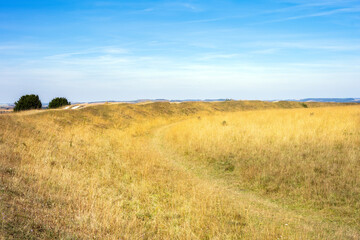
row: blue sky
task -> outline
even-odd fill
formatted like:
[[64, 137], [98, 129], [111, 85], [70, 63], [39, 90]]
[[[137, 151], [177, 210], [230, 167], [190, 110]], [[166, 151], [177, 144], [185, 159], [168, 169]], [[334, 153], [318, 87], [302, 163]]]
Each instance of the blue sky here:
[[62, 95], [72, 101], [127, 100], [149, 98], [185, 99], [192, 98], [276, 99], [318, 97], [359, 97], [360, 81], [360, 1], [349, 0], [273, 0], [233, 1], [219, 0], [197, 1], [193, 0], [175, 1], [126, 1], [54, 0], [50, 1], [26, 0], [1, 0], [0, 5], [0, 102], [15, 102], [22, 94], [35, 93], [45, 102]]

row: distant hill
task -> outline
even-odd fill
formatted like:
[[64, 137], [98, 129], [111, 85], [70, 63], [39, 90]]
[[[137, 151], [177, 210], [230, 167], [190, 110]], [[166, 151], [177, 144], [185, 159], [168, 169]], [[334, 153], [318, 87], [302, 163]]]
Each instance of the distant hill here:
[[289, 101], [306, 102], [341, 102], [339, 103], [353, 102], [360, 103], [360, 98], [306, 98], [302, 99], [288, 99], [285, 101]]
[[[302, 99], [284, 99], [270, 100], [270, 102], [277, 101], [287, 101], [306, 102], [337, 102], [342, 103], [353, 102], [360, 103], [360, 98], [306, 98]], [[234, 100], [236, 99], [228, 99], [222, 98], [220, 99], [189, 99], [177, 100], [157, 99], [143, 99], [139, 100], [129, 101], [127, 102], [133, 102], [135, 103], [147, 101], [160, 102], [168, 101], [171, 102], [197, 102], [201, 101], [208, 102], [217, 102]]]
[[9, 109], [13, 109], [14, 108], [14, 104], [4, 103], [0, 103], [0, 109], [4, 109], [8, 110]]

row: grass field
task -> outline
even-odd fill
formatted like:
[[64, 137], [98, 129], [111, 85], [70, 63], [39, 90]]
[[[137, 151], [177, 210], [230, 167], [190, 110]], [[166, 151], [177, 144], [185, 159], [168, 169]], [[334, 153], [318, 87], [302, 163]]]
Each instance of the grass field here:
[[79, 110], [37, 111], [0, 115], [0, 238], [7, 239], [353, 239], [360, 239], [360, 105], [351, 105], [324, 103], [302, 103], [291, 102], [229, 101], [210, 103], [153, 103], [140, 105], [130, 104], [107, 104], [89, 107]]

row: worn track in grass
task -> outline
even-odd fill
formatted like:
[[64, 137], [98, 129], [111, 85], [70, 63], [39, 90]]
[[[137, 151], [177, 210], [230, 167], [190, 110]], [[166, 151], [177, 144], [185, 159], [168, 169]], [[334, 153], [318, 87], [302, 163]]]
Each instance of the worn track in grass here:
[[[163, 134], [180, 123], [188, 119], [162, 126], [152, 131], [151, 140], [153, 148], [158, 150], [163, 159], [178, 168], [188, 172], [207, 184], [212, 185], [221, 192], [225, 192], [241, 208], [247, 219], [250, 224], [246, 226], [244, 232], [247, 232], [246, 228], [251, 229], [248, 233], [256, 231], [261, 235], [272, 238], [289, 239], [359, 239], [360, 235], [358, 230], [349, 226], [341, 226], [342, 230], [338, 231], [340, 224], [335, 222], [325, 221], [313, 211], [296, 211], [284, 205], [260, 196], [253, 192], [243, 189], [239, 189], [227, 183], [225, 179], [214, 178], [204, 166], [199, 166], [187, 156], [182, 155], [173, 150], [164, 140]], [[255, 236], [245, 235], [245, 239], [255, 239]]]

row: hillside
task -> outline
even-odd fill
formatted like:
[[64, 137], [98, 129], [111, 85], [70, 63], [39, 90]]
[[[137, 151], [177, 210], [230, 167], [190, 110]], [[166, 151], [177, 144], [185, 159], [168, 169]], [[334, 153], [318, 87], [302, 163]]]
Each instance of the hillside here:
[[144, 104], [102, 104], [74, 110], [44, 110], [0, 115], [0, 203], [1, 217], [0, 238], [10, 239], [243, 239], [360, 239], [360, 215], [359, 211], [360, 179], [358, 173], [360, 169], [360, 109], [358, 104], [342, 103], [294, 102], [226, 101], [222, 102], [190, 102], [178, 103], [160, 102]]

